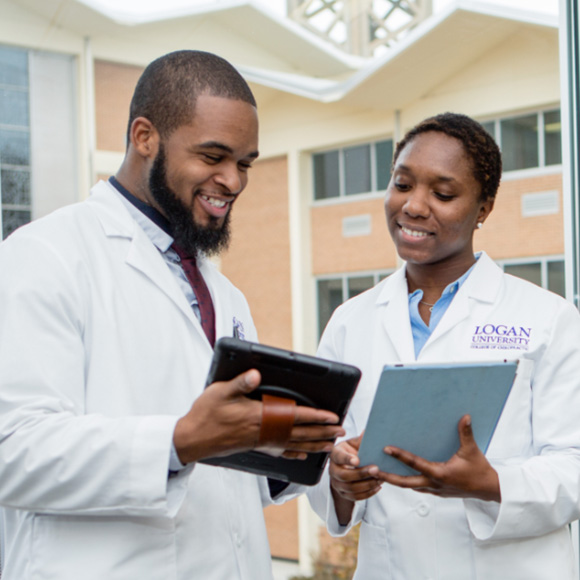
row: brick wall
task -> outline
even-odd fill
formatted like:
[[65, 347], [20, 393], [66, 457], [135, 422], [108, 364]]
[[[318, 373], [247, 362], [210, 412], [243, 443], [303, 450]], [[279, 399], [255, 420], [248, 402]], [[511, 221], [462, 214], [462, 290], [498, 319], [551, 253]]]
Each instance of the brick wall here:
[[144, 69], [138, 67], [96, 60], [94, 65], [95, 77], [96, 138], [98, 150], [124, 152], [125, 148], [127, 124], [129, 116], [129, 107], [131, 98], [138, 79]]

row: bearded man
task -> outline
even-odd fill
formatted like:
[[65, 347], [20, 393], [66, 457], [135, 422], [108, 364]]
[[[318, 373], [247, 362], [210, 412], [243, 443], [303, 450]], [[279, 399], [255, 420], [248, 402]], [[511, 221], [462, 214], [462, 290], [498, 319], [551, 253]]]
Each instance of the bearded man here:
[[[206, 258], [228, 246], [230, 209], [247, 184], [249, 168], [258, 156], [258, 125], [255, 100], [246, 82], [226, 60], [200, 51], [180, 51], [160, 57], [144, 70], [131, 102], [126, 155], [117, 175], [96, 185], [86, 201], [62, 209], [17, 230], [0, 245], [0, 501], [3, 513], [3, 580], [41, 579], [76, 580], [261, 580], [273, 577], [262, 509], [274, 499], [266, 478], [198, 463], [206, 458], [249, 450], [268, 443], [259, 439], [263, 403], [244, 396], [258, 386], [261, 375], [253, 369], [228, 382], [204, 386], [216, 338], [234, 335], [258, 339], [245, 298]], [[330, 451], [333, 439], [342, 432], [333, 413], [296, 406], [294, 427], [283, 454], [299, 459], [309, 452]]]

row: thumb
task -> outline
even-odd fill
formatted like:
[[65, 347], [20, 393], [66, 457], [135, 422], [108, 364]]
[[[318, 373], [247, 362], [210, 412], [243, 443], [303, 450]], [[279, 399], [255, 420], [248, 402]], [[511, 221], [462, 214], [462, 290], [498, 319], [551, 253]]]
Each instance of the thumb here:
[[244, 395], [249, 393], [256, 389], [260, 384], [261, 380], [261, 375], [256, 369], [252, 369], [239, 375], [228, 383], [231, 387], [230, 393], [233, 395], [239, 394]]
[[460, 420], [458, 424], [458, 431], [460, 443], [460, 448], [470, 448], [474, 446], [477, 447], [473, 434], [472, 427], [471, 416], [467, 414], [463, 416]]

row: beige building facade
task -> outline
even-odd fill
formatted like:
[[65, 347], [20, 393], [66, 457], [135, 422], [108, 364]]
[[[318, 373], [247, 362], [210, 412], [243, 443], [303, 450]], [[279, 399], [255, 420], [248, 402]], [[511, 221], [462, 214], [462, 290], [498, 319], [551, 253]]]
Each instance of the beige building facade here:
[[[380, 56], [364, 58], [348, 55], [299, 26], [247, 1], [209, 3], [162, 19], [131, 21], [126, 14], [104, 14], [77, 0], [0, 0], [0, 157], [3, 236], [22, 223], [86, 197], [93, 182], [115, 173], [123, 157], [129, 100], [142, 67], [156, 57], [175, 49], [198, 49], [216, 52], [237, 66], [255, 90], [260, 118], [260, 158], [251, 170], [249, 185], [235, 206], [231, 249], [219, 259], [222, 271], [247, 295], [262, 342], [313, 354], [321, 331], [334, 306], [372, 285], [400, 266], [383, 217], [383, 196], [394, 145], [407, 129], [423, 118], [444, 111], [462, 112], [478, 119], [494, 134], [504, 152], [506, 166], [495, 210], [476, 237], [477, 249], [485, 249], [503, 268], [564, 294], [564, 251], [558, 36], [558, 18], [461, 1], [426, 19]], [[273, 556], [298, 563], [306, 573], [318, 541], [317, 521], [302, 499], [267, 511]]]

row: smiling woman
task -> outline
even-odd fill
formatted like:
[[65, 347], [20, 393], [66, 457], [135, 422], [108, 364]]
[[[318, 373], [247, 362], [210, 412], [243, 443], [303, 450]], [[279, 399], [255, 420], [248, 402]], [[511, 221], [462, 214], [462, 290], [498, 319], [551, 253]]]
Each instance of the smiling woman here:
[[[427, 119], [408, 132], [395, 151], [392, 176], [385, 198], [386, 221], [404, 267], [367, 291], [346, 302], [335, 311], [320, 341], [319, 356], [356, 365], [364, 372], [344, 425], [350, 438], [336, 446], [332, 454], [327, 478], [308, 494], [312, 504], [334, 535], [342, 535], [361, 521], [357, 580], [440, 578], [451, 580], [505, 578], [539, 580], [574, 579], [574, 553], [567, 524], [580, 517], [580, 316], [577, 310], [562, 298], [503, 272], [485, 253], [473, 254], [473, 237], [492, 210], [501, 174], [501, 156], [496, 143], [480, 124], [466, 116], [448, 113]], [[519, 360], [518, 375], [485, 456], [474, 441], [470, 416], [457, 417], [460, 446], [449, 462], [433, 463], [384, 442], [385, 452], [420, 472], [412, 477], [380, 472], [377, 466], [359, 464], [358, 451], [383, 365], [416, 361], [448, 363], [499, 361], [509, 358]]]
[[[410, 293], [420, 289], [423, 295], [418, 305], [423, 319], [427, 324], [433, 307], [441, 297], [445, 287], [465, 273], [475, 262], [473, 247], [474, 232], [481, 227], [492, 210], [501, 174], [501, 158], [494, 140], [474, 122], [461, 115], [446, 114], [419, 124], [397, 146], [394, 157], [392, 178], [387, 189], [385, 207], [389, 230], [400, 257], [407, 262], [406, 273]], [[477, 137], [477, 145], [472, 144]]]

